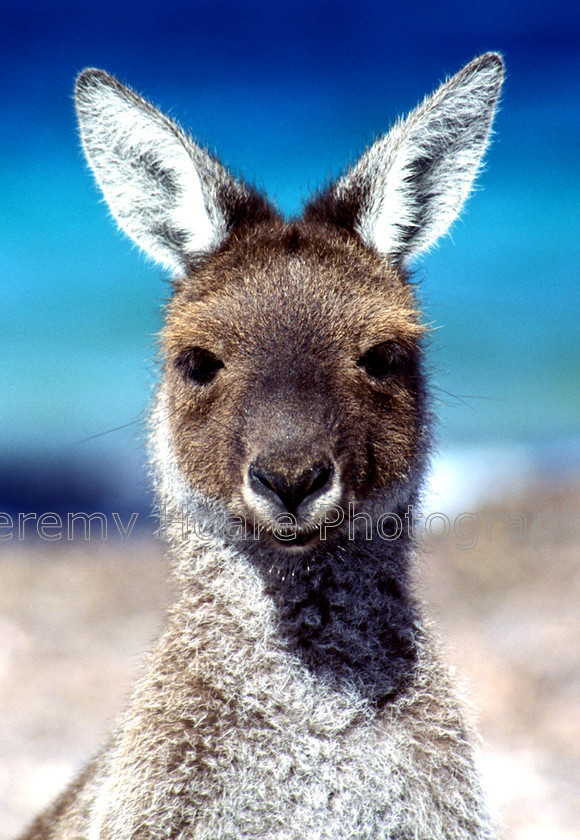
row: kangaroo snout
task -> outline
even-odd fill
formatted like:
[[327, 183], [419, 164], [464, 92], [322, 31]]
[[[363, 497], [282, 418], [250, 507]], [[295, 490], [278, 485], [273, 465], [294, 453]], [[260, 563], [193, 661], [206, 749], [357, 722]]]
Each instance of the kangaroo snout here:
[[273, 505], [280, 508], [280, 512], [286, 512], [298, 515], [310, 508], [321, 496], [330, 490], [334, 482], [335, 468], [330, 459], [318, 461], [300, 471], [283, 470], [272, 466], [267, 456], [261, 455], [248, 467], [248, 485], [252, 493]]

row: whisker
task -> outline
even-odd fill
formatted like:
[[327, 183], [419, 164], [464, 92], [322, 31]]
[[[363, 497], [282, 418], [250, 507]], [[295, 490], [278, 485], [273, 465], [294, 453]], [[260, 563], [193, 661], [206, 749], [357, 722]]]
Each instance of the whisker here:
[[106, 430], [76, 441], [76, 445], [81, 445], [91, 441], [133, 426], [147, 421], [143, 413], [142, 415], [135, 419], [124, 424]]

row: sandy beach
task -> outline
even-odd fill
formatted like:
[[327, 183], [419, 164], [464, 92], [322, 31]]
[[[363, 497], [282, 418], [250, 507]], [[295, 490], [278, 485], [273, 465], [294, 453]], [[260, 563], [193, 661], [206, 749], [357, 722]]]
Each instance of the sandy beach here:
[[[580, 773], [580, 629], [578, 618], [580, 591], [580, 485], [536, 482], [488, 506], [429, 521], [417, 571], [418, 587], [467, 696], [482, 737], [482, 769], [504, 840], [569, 840], [579, 836], [580, 812], [577, 784]], [[12, 838], [103, 743], [126, 698], [171, 599], [162, 543], [135, 538], [122, 545], [120, 540], [80, 542], [6, 541], [0, 550], [0, 840]]]

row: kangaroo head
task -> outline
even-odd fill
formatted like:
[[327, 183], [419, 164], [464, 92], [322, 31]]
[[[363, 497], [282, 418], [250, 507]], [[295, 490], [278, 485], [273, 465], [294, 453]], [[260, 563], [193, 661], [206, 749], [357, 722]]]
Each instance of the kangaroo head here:
[[228, 172], [155, 108], [103, 71], [85, 70], [77, 81], [76, 102], [85, 153], [117, 222], [146, 252], [172, 270], [175, 285], [162, 338], [164, 373], [156, 414], [155, 443], [163, 493], [177, 504], [193, 504], [259, 523], [263, 539], [280, 547], [305, 550], [317, 543], [321, 521], [337, 524], [351, 503], [368, 512], [410, 500], [421, 477], [427, 446], [428, 421], [421, 367], [421, 322], [407, 272], [410, 261], [444, 234], [467, 198], [487, 145], [504, 69], [500, 57], [490, 53], [474, 60], [369, 149], [352, 169], [310, 202], [300, 220], [286, 223], [263, 197]]

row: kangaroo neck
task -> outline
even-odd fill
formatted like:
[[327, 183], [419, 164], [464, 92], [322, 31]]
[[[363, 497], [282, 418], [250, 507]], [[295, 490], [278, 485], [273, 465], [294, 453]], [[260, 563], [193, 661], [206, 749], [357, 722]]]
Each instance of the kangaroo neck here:
[[259, 543], [241, 549], [215, 543], [211, 546], [190, 545], [186, 560], [183, 542], [178, 550], [181, 585], [187, 598], [191, 598], [192, 632], [209, 610], [215, 626], [216, 657], [223, 658], [223, 633], [237, 640], [240, 650], [245, 646], [249, 654], [254, 644], [251, 638], [267, 638], [271, 647], [289, 657], [315, 677], [336, 689], [354, 689], [365, 699], [379, 705], [395, 698], [412, 682], [420, 637], [420, 623], [409, 580], [411, 542], [403, 537], [390, 543], [376, 537], [368, 541], [360, 534], [353, 541], [344, 536], [308, 552], [294, 554], [274, 550]]

